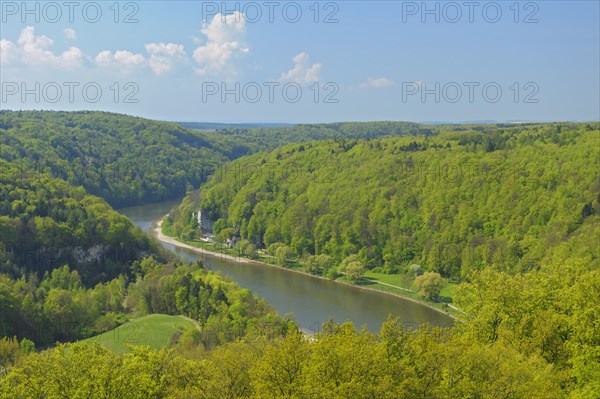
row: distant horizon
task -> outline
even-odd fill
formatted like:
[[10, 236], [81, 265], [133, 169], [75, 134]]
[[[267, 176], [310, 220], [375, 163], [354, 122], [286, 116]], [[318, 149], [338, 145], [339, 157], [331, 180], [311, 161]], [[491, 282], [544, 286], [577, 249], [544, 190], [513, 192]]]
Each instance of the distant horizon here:
[[151, 120], [180, 124], [189, 124], [194, 123], [203, 124], [226, 125], [276, 125], [272, 127], [280, 127], [300, 125], [314, 125], [344, 123], [396, 122], [400, 122], [413, 123], [427, 125], [440, 125], [479, 124], [496, 124], [500, 123], [513, 124], [546, 123], [600, 123], [600, 119], [596, 120], [514, 120], [510, 119], [506, 120], [487, 120], [441, 121], [424, 121], [397, 119], [348, 120], [316, 121], [305, 122], [253, 121], [225, 121], [195, 120], [179, 120], [163, 119], [155, 117], [114, 111], [110, 111], [98, 109], [74, 109], [70, 110], [62, 109], [10, 109], [2, 108], [0, 112], [4, 111], [17, 112], [26, 112], [30, 111], [35, 112], [101, 112], [124, 115]]

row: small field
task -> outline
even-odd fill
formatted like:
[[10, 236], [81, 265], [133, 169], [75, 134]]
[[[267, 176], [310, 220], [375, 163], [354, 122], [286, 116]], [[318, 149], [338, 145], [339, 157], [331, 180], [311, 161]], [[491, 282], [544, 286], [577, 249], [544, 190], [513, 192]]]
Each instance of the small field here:
[[159, 314], [151, 314], [131, 321], [120, 326], [115, 329], [85, 340], [83, 342], [96, 342], [105, 347], [117, 353], [125, 353], [130, 352], [126, 345], [147, 345], [154, 349], [159, 349], [163, 347], [168, 346], [174, 334], [178, 332], [183, 332], [191, 327], [195, 326], [193, 322], [180, 316], [174, 316]]
[[[364, 275], [365, 278], [381, 283], [388, 284], [408, 290], [417, 292], [417, 290], [414, 284], [414, 277], [408, 277], [403, 274], [392, 274], [376, 273], [368, 270]], [[447, 282], [440, 292], [440, 299], [446, 303], [452, 303], [453, 293], [457, 286], [457, 284]], [[401, 293], [399, 289], [396, 291], [389, 291], [392, 292], [396, 292]]]

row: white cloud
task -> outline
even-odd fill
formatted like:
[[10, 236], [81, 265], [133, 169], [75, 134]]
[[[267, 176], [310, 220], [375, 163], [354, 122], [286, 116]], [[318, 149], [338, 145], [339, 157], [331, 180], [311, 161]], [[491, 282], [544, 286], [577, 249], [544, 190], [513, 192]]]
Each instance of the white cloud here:
[[293, 57], [294, 67], [287, 72], [282, 74], [280, 78], [281, 81], [289, 81], [301, 84], [318, 81], [319, 77], [318, 75], [322, 65], [319, 63], [310, 65], [309, 60], [309, 55], [303, 52]]
[[40, 66], [64, 69], [75, 69], [81, 67], [83, 63], [84, 55], [82, 51], [76, 47], [71, 47], [59, 55], [54, 54], [49, 48], [54, 44], [53, 40], [45, 36], [35, 36], [35, 27], [29, 26], [22, 30], [16, 44], [4, 39], [0, 41], [0, 47], [2, 60], [2, 64], [6, 64], [16, 62], [31, 66]]
[[166, 43], [150, 43], [145, 45], [146, 50], [150, 56], [149, 61], [149, 65], [156, 75], [160, 75], [171, 70], [177, 61], [185, 59], [186, 55], [184, 50], [184, 46], [172, 43], [164, 44]]
[[387, 78], [383, 77], [379, 78], [375, 78], [369, 77], [366, 83], [362, 83], [359, 87], [364, 88], [383, 88], [392, 86], [394, 82], [391, 80]]
[[76, 39], [76, 34], [75, 30], [70, 28], [67, 28], [63, 30], [64, 35], [67, 40], [71, 40]]
[[235, 12], [232, 14], [224, 16], [220, 14], [216, 14], [210, 23], [204, 23], [201, 32], [208, 38], [205, 44], [196, 48], [193, 53], [193, 58], [198, 64], [196, 71], [199, 75], [212, 74], [224, 75], [226, 77], [235, 76], [236, 72], [235, 68], [232, 62], [235, 58], [250, 52], [250, 49], [243, 44], [246, 27], [245, 20], [240, 12]]
[[128, 51], [117, 50], [114, 54], [110, 51], [106, 50], [100, 52], [95, 58], [95, 62], [99, 67], [110, 68], [118, 68], [131, 69], [141, 65], [145, 63], [145, 59], [143, 55], [139, 54], [135, 54]]
[[134, 53], [124, 50], [118, 50], [113, 53], [107, 50], [102, 51], [95, 57], [95, 61], [98, 67], [118, 69], [128, 72], [138, 67], [149, 66], [156, 75], [160, 75], [169, 71], [174, 68], [176, 62], [183, 60], [187, 57], [183, 45], [171, 43], [149, 43], [145, 45], [148, 57], [138, 53]]
[[84, 56], [82, 52], [79, 48], [75, 47], [70, 47], [69, 49], [61, 54], [60, 58], [58, 63], [63, 67], [68, 69], [72, 69], [76, 67], [80, 67], [82, 65]]
[[10, 63], [17, 58], [17, 50], [15, 46], [12, 42], [8, 40], [2, 39], [0, 42], [0, 64], [6, 65]]

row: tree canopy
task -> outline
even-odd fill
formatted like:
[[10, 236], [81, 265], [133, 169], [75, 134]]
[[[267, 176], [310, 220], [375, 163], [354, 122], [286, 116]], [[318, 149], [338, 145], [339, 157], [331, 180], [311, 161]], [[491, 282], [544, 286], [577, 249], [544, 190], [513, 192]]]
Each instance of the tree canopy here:
[[[600, 123], [429, 126], [400, 122], [347, 123], [198, 132], [168, 123], [99, 112], [0, 112], [0, 398], [385, 398], [414, 397], [441, 398], [596, 398], [600, 396], [600, 329], [599, 200]], [[222, 275], [170, 258], [157, 244], [109, 206], [149, 202], [184, 194], [210, 177], [208, 184], [187, 196], [166, 222], [180, 237], [195, 238], [201, 233], [192, 214], [200, 209], [212, 222], [217, 240], [237, 240], [249, 257], [260, 247], [285, 266], [301, 259], [312, 274], [331, 276], [343, 271], [349, 281], [359, 281], [366, 269], [412, 273], [424, 296], [437, 297], [444, 278], [460, 284], [453, 297], [463, 313], [452, 329], [418, 327], [390, 317], [377, 334], [329, 321], [315, 337], [308, 336], [258, 296]], [[199, 326], [174, 337], [166, 349], [132, 346], [123, 356], [91, 343], [70, 343], [114, 328], [134, 317], [155, 313], [186, 316]], [[266, 151], [224, 162], [258, 150]], [[219, 166], [206, 172], [206, 162]]]
[[598, 248], [580, 245], [584, 234], [590, 242], [594, 239], [591, 226], [598, 221], [600, 190], [597, 178], [600, 141], [598, 124], [546, 124], [533, 126], [501, 127], [493, 125], [482, 131], [474, 127], [444, 128], [438, 136], [395, 137], [360, 140], [331, 140], [287, 145], [268, 153], [260, 153], [235, 160], [211, 179], [200, 192], [185, 200], [167, 221], [177, 233], [194, 233], [189, 215], [200, 207], [221, 228], [232, 228], [259, 248], [281, 243], [289, 247], [297, 259], [324, 254], [332, 257], [338, 265], [348, 255], [356, 255], [368, 270], [379, 266], [390, 272], [409, 271], [413, 263], [455, 281], [461, 281], [486, 267], [513, 273], [539, 269], [561, 246], [578, 247], [573, 251], [586, 252], [593, 263], [598, 261]]

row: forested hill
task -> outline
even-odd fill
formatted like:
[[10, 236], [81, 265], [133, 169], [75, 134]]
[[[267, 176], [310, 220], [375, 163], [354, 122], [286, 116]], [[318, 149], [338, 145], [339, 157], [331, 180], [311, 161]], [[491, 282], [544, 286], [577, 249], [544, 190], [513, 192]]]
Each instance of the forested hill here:
[[175, 123], [155, 121], [126, 115], [91, 111], [69, 112], [39, 111], [0, 111], [0, 158], [19, 164], [22, 168], [44, 173], [49, 173], [74, 185], [81, 185], [90, 193], [101, 197], [115, 207], [155, 202], [184, 195], [189, 189], [196, 188], [221, 165], [238, 157], [259, 151], [269, 150], [286, 143], [339, 137], [370, 137], [385, 134], [412, 134], [421, 131], [416, 124], [397, 122], [380, 122], [357, 124], [304, 125], [288, 128], [226, 129], [211, 133], [185, 128]]
[[[176, 267], [165, 249], [111, 207], [101, 196], [115, 205], [155, 201], [183, 194], [188, 188], [201, 183], [206, 177], [206, 165], [217, 165], [248, 150], [220, 146], [219, 142], [206, 140], [201, 134], [172, 124], [101, 112], [3, 112], [0, 116], [0, 383], [21, 354], [33, 350], [33, 344], [41, 346], [88, 337], [115, 328], [132, 317], [153, 313], [182, 314], [202, 322], [210, 320], [228, 327], [234, 323], [240, 334], [246, 334], [247, 325], [261, 321], [279, 323], [279, 316], [264, 301], [225, 278], [205, 271], [201, 264]], [[222, 336], [218, 342], [233, 339]], [[21, 388], [10, 393], [24, 393]]]
[[292, 126], [292, 124], [278, 123], [224, 123], [202, 122], [175, 122], [179, 125], [183, 127], [193, 129], [207, 131], [211, 131], [223, 129], [245, 129], [262, 128], [266, 128], [287, 127]]
[[231, 145], [235, 144], [246, 146], [254, 152], [271, 150], [292, 143], [301, 143], [318, 140], [364, 139], [393, 136], [434, 136], [448, 132], [480, 132], [475, 139], [479, 144], [483, 144], [488, 148], [499, 148], [503, 146], [503, 138], [501, 133], [509, 130], [514, 133], [538, 127], [542, 125], [538, 123], [524, 123], [520, 124], [504, 123], [486, 124], [482, 123], [462, 124], [421, 124], [412, 122], [392, 121], [377, 121], [373, 122], [344, 122], [321, 124], [300, 124], [286, 127], [237, 128], [222, 128], [213, 133], [206, 133], [207, 137], [211, 137], [216, 141], [226, 140]]
[[217, 138], [231, 140], [236, 143], [244, 143], [259, 151], [268, 151], [286, 144], [306, 142], [315, 140], [369, 138], [387, 136], [399, 136], [423, 134], [428, 135], [438, 134], [440, 127], [428, 126], [410, 122], [401, 122], [384, 121], [380, 122], [349, 122], [322, 124], [301, 124], [287, 127], [235, 128], [223, 128], [207, 135]]
[[[224, 167], [201, 191], [199, 205], [216, 222], [216, 231], [230, 227], [257, 246], [288, 245], [296, 258], [327, 253], [338, 264], [351, 255], [358, 258], [367, 268], [381, 267], [387, 273], [403, 272], [415, 263], [454, 280], [460, 280], [487, 266], [512, 273], [536, 269], [559, 252], [575, 253], [596, 265], [598, 261], [598, 248], [585, 244], [594, 240], [594, 226], [598, 221], [600, 187], [597, 178], [600, 138], [600, 124], [554, 124], [500, 128], [493, 126], [491, 132], [468, 129], [443, 132], [436, 136], [396, 137], [366, 140], [342, 140], [288, 145], [268, 153], [241, 158]], [[181, 235], [197, 234], [190, 222], [190, 214], [198, 205], [187, 201], [172, 224]]]
[[[186, 128], [175, 123], [155, 121], [126, 115], [92, 111], [68, 112], [40, 111], [0, 111], [0, 158], [17, 164], [22, 168], [53, 175], [76, 186], [81, 185], [90, 193], [101, 197], [114, 207], [156, 202], [181, 196], [191, 189], [196, 188], [228, 161], [260, 151], [269, 151], [286, 144], [331, 139], [341, 140], [393, 136], [434, 136], [447, 131], [501, 131], [510, 125], [422, 125], [409, 122], [356, 122], [252, 128], [231, 128], [208, 132]], [[495, 147], [502, 144], [481, 136], [487, 146]], [[521, 125], [512, 129], [524, 129], [531, 125]]]
[[88, 194], [80, 187], [74, 187], [63, 181], [22, 169], [0, 159], [0, 273], [5, 273], [14, 278], [19, 278], [28, 274], [40, 276], [66, 264], [79, 273], [85, 285], [89, 286], [112, 279], [120, 275], [132, 275], [131, 263], [146, 256], [161, 254], [158, 245], [125, 217], [117, 213], [102, 199]]
[[224, 146], [213, 138], [209, 140], [202, 133], [186, 129], [176, 124], [102, 112], [1, 111], [0, 116], [0, 158], [21, 164], [25, 168], [41, 172], [48, 172], [74, 185], [81, 185], [90, 193], [100, 196], [116, 207], [158, 201], [182, 195], [191, 187], [196, 187], [204, 181], [208, 172], [215, 165], [249, 152], [247, 148]]
[[[222, 168], [200, 192], [189, 196], [167, 220], [168, 228], [189, 241], [201, 235], [190, 214], [200, 207], [214, 219], [215, 240], [240, 235], [239, 248], [265, 245], [279, 259], [301, 258], [306, 271], [335, 277], [339, 271], [368, 267], [388, 273], [417, 271], [411, 266], [420, 265], [427, 271], [437, 271], [450, 280], [462, 280], [453, 293], [453, 303], [463, 311], [463, 321], [446, 337], [426, 330], [408, 331], [397, 322], [383, 326], [379, 338], [355, 331], [350, 325], [324, 327], [325, 333], [314, 341], [295, 339], [293, 334], [261, 353], [248, 346], [227, 346], [232, 359], [259, 352], [250, 369], [246, 397], [281, 397], [281, 392], [291, 392], [293, 397], [425, 397], [598, 398], [600, 393], [600, 325], [599, 202], [600, 123], [503, 126], [445, 126], [437, 135], [340, 140], [290, 144], [272, 151], [238, 159]], [[219, 356], [218, 370], [227, 370], [219, 382], [246, 369], [238, 361], [228, 369]], [[210, 381], [197, 388], [212, 397]], [[290, 370], [300, 370], [290, 379], [279, 379]]]

